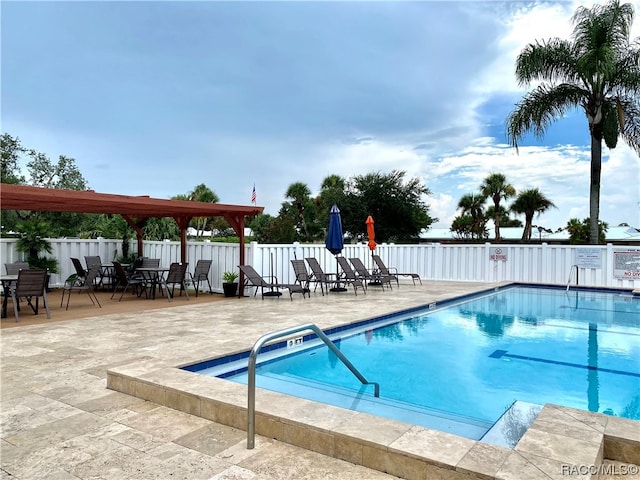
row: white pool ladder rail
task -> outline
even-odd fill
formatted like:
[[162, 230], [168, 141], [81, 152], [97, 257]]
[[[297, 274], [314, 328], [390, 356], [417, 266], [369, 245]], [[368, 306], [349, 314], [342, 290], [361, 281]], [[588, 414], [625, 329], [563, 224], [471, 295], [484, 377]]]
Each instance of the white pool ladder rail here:
[[324, 333], [321, 329], [314, 324], [305, 324], [296, 327], [292, 327], [267, 334], [259, 338], [254, 345], [250, 353], [248, 363], [248, 406], [247, 411], [248, 415], [247, 426], [247, 449], [253, 449], [255, 445], [255, 400], [256, 380], [255, 375], [257, 356], [260, 350], [266, 342], [311, 329], [358, 379], [362, 384], [374, 386], [374, 396], [379, 398], [379, 384], [375, 382], [369, 382], [344, 355], [328, 337]]

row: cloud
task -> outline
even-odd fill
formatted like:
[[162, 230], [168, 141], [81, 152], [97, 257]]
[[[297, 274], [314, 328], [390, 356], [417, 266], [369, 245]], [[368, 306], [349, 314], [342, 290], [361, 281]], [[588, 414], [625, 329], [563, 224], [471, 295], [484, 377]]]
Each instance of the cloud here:
[[[51, 2], [8, 2], [3, 10], [3, 130], [54, 159], [61, 154], [75, 157], [91, 188], [99, 191], [166, 198], [189, 191], [202, 182], [215, 191], [224, 203], [248, 204], [254, 182], [259, 204], [276, 216], [288, 185], [297, 181], [306, 182], [315, 195], [325, 177], [334, 173], [346, 177], [378, 171], [405, 170], [408, 178], [420, 177], [433, 193], [427, 200], [441, 227], [448, 227], [461, 195], [477, 190], [483, 178], [493, 171], [504, 172], [517, 189], [538, 187], [559, 206], [540, 219], [552, 227], [563, 226], [570, 217], [588, 215], [588, 133], [585, 122], [562, 121], [540, 144], [521, 147], [519, 155], [504, 143], [504, 119], [524, 91], [515, 84], [513, 70], [516, 56], [524, 45], [536, 39], [570, 35], [570, 19], [578, 2], [488, 2]], [[602, 219], [633, 223], [639, 188], [629, 184], [638, 177], [637, 155], [621, 147], [603, 156]]]

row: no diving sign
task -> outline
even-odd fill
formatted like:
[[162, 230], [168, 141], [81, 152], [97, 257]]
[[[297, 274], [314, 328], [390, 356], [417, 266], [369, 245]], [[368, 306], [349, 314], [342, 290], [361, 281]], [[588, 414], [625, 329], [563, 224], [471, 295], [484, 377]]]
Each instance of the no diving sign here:
[[489, 251], [490, 255], [490, 260], [493, 261], [507, 261], [507, 253], [506, 249], [502, 250], [504, 249], [500, 247], [491, 247]]

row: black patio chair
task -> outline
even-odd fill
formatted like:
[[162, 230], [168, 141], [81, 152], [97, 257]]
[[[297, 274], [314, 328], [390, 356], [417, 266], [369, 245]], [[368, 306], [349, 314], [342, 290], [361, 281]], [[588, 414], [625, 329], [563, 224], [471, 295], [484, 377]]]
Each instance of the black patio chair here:
[[256, 295], [259, 288], [261, 291], [262, 300], [266, 296], [273, 296], [278, 297], [282, 295], [281, 289], [287, 289], [289, 290], [291, 301], [293, 293], [302, 293], [303, 297], [308, 293], [301, 285], [295, 284], [279, 284], [276, 277], [265, 277], [267, 278], [271, 278], [275, 281], [269, 282], [263, 278], [251, 265], [242, 265], [238, 267], [245, 276], [245, 286], [255, 287], [254, 297]]
[[[180, 297], [184, 289], [187, 300], [189, 297], [185, 282], [188, 263], [179, 263], [175, 262], [170, 265], [170, 267], [166, 277], [162, 276], [158, 276], [158, 283], [162, 291], [163, 286], [167, 293], [168, 301], [172, 301], [174, 294], [176, 285], [180, 285]], [[169, 289], [169, 285], [171, 285], [171, 289]]]
[[212, 262], [212, 260], [205, 260], [201, 259], [197, 261], [194, 273], [190, 273], [190, 277], [195, 289], [196, 297], [198, 297], [199, 287], [200, 282], [206, 281], [208, 285], [210, 294], [213, 294], [212, 288], [209, 279], [209, 273]]
[[86, 274], [80, 282], [77, 277], [74, 279], [68, 279], [63, 287], [60, 307], [62, 307], [66, 292], [67, 296], [67, 301], [65, 310], [68, 310], [70, 298], [72, 292], [86, 292], [94, 305], [98, 305], [101, 309], [101, 305], [94, 291], [94, 282], [99, 274], [100, 268], [99, 266], [94, 265]]
[[19, 300], [22, 298], [26, 299], [27, 304], [37, 316], [39, 309], [39, 298], [42, 296], [48, 319], [50, 315], [46, 292], [46, 288], [48, 279], [48, 271], [36, 269], [23, 269], [18, 272], [18, 280], [11, 286], [10, 296], [12, 297], [16, 322], [19, 322], [19, 309], [20, 311]]
[[361, 280], [357, 275], [346, 258], [338, 255], [337, 260], [339, 265], [342, 270], [342, 274], [338, 277], [338, 283], [342, 283], [346, 285], [352, 285], [354, 289], [354, 292], [357, 296], [357, 288], [361, 287], [366, 295], [366, 283]]
[[329, 273], [325, 273], [322, 268], [317, 259], [313, 257], [305, 258], [310, 268], [312, 273], [310, 278], [310, 282], [315, 283], [314, 292], [316, 291], [318, 285], [320, 285], [322, 294], [324, 297], [324, 291], [326, 287], [327, 294], [331, 286], [335, 285], [336, 281], [336, 274]]
[[387, 267], [379, 255], [374, 254], [372, 257], [377, 266], [380, 273], [391, 277], [396, 280], [398, 287], [399, 285], [399, 276], [408, 276], [412, 278], [414, 286], [416, 278], [422, 286], [422, 282], [419, 273], [399, 273], [396, 267]]
[[294, 272], [296, 278], [295, 283], [301, 285], [306, 291], [307, 293], [311, 292], [309, 288], [311, 280], [311, 275], [308, 271], [304, 260], [293, 259], [291, 262]]
[[17, 262], [9, 263], [5, 263], [5, 268], [7, 276], [8, 275], [18, 275], [19, 271], [24, 269], [28, 269], [30, 268], [28, 263], [26, 262], [16, 261]]
[[119, 287], [123, 288], [119, 301], [121, 301], [128, 288], [131, 286], [134, 292], [139, 298], [145, 290], [145, 283], [144, 278], [140, 275], [134, 273], [128, 273], [120, 263], [115, 260], [113, 263], [115, 275], [113, 292], [111, 298], [112, 300]]
[[384, 291], [384, 284], [387, 284], [391, 290], [391, 282], [392, 278], [379, 272], [373, 272], [368, 270], [360, 258], [355, 257], [353, 258], [349, 258], [349, 260], [353, 266], [358, 277], [369, 283], [369, 285], [380, 285]]

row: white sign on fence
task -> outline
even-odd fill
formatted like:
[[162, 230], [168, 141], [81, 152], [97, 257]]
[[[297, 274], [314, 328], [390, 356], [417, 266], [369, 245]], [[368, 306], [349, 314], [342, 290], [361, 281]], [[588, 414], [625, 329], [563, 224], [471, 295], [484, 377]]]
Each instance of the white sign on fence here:
[[490, 250], [490, 260], [495, 261], [507, 261], [507, 250], [500, 247], [492, 247], [488, 250]]
[[618, 278], [635, 279], [640, 278], [640, 250], [636, 250], [628, 249], [630, 250], [616, 251], [613, 252], [614, 266], [614, 277]]
[[598, 269], [602, 268], [602, 250], [599, 248], [577, 248], [575, 251], [575, 263], [579, 268]]

